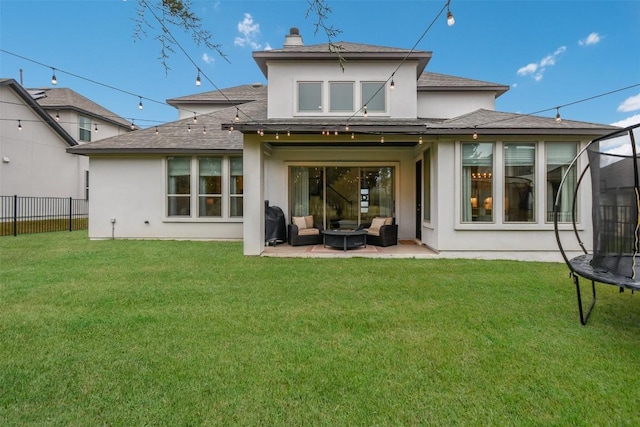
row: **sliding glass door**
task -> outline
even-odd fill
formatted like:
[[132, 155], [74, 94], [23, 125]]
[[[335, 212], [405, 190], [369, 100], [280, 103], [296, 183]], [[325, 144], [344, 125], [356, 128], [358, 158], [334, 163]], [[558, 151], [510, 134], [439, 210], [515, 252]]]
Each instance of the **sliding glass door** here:
[[289, 196], [291, 216], [314, 215], [314, 221], [322, 224], [326, 228], [336, 229], [340, 228], [353, 229], [362, 223], [369, 223], [375, 216], [395, 216], [395, 210], [395, 168], [390, 166], [364, 166], [301, 166], [291, 167], [289, 176], [290, 184], [290, 192]]

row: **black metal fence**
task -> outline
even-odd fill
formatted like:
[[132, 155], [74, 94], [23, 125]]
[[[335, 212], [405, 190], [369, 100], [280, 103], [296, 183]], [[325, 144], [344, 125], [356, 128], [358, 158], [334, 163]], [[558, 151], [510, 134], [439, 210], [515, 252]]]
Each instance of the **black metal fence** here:
[[0, 196], [0, 236], [47, 232], [88, 229], [88, 200], [82, 199], [51, 197], [25, 197], [14, 195], [16, 196]]

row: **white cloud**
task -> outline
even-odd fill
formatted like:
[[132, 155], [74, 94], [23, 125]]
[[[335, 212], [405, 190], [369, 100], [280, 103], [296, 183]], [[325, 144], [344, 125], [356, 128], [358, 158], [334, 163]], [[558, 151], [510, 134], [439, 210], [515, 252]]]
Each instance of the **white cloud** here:
[[594, 32], [590, 34], [584, 39], [579, 40], [578, 43], [581, 46], [587, 46], [594, 45], [600, 42], [601, 41], [601, 37], [598, 33]]
[[526, 75], [535, 73], [539, 66], [535, 63], [531, 63], [527, 65], [518, 69], [517, 74], [520, 75]]
[[640, 124], [640, 114], [637, 114], [632, 116], [614, 123], [611, 123], [612, 126], [626, 127], [631, 126], [636, 124]]
[[260, 33], [260, 24], [254, 23], [252, 15], [246, 12], [244, 15], [243, 21], [239, 22], [237, 25], [238, 32], [240, 32], [241, 36], [235, 38], [234, 45], [242, 47], [249, 46], [254, 50], [260, 49], [261, 45], [255, 40]]
[[629, 112], [633, 111], [640, 110], [640, 94], [634, 96], [632, 96], [626, 99], [618, 106], [617, 111], [622, 112]]
[[202, 57], [201, 58], [205, 63], [210, 64], [214, 62], [215, 60], [215, 58], [211, 56], [207, 53], [203, 53]]
[[534, 63], [530, 63], [524, 66], [517, 70], [517, 74], [522, 76], [531, 75], [536, 82], [542, 80], [544, 73], [548, 67], [552, 66], [556, 64], [556, 58], [567, 50], [566, 46], [562, 46], [555, 50], [553, 54], [550, 54], [541, 59], [539, 62]]

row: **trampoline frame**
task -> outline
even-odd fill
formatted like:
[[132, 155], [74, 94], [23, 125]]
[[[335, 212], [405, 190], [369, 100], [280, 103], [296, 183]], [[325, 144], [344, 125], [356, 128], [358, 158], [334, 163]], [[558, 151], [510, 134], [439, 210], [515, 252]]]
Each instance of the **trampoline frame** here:
[[[560, 201], [563, 187], [573, 168], [577, 168], [579, 159], [593, 143], [619, 135], [628, 134], [631, 140], [632, 151], [634, 160], [633, 165], [635, 174], [634, 183], [636, 197], [640, 197], [640, 187], [638, 165], [639, 154], [636, 150], [636, 143], [633, 132], [640, 124], [636, 124], [616, 131], [590, 141], [575, 157], [569, 165], [559, 185], [553, 208], [554, 228], [557, 243], [563, 258], [569, 268], [571, 277], [576, 289], [577, 299], [580, 321], [583, 326], [585, 326], [596, 303], [596, 282], [611, 285], [618, 286], [621, 293], [625, 289], [629, 289], [633, 292], [640, 289], [640, 281], [628, 277], [615, 274], [611, 272], [593, 267], [591, 263], [593, 255], [588, 252], [580, 236], [576, 222], [577, 218], [577, 202], [579, 189], [583, 179], [591, 165], [588, 161], [578, 179], [573, 194], [573, 199], [571, 209], [571, 221], [574, 234], [583, 253], [582, 255], [569, 259], [561, 242], [558, 220], [560, 209]], [[591, 302], [586, 310], [582, 300], [580, 277], [591, 281]], [[638, 212], [636, 220], [639, 221], [640, 212]], [[638, 244], [636, 239], [636, 250]]]

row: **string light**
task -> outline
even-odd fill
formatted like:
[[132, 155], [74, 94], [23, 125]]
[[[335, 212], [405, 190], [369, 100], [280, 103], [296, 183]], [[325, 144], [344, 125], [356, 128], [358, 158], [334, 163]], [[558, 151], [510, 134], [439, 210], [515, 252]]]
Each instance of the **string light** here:
[[193, 123], [197, 123], [197, 117], [195, 112], [194, 111]]
[[423, 139], [422, 136], [420, 136], [418, 141], [420, 145], [423, 143]]
[[394, 77], [395, 73], [394, 71], [391, 76], [390, 89], [393, 90], [395, 89], [395, 85], [393, 77]]
[[95, 124], [94, 130], [97, 134], [98, 130], [98, 126], [96, 122]]
[[478, 137], [477, 131], [474, 128], [474, 132], [472, 136], [475, 141]]
[[448, 0], [447, 3], [447, 24], [448, 26], [452, 26], [455, 24], [455, 20], [452, 13], [449, 8], [450, 0]]
[[290, 134], [290, 130], [287, 131], [287, 136], [290, 137], [291, 133]]
[[384, 144], [384, 136], [381, 136], [380, 143], [383, 144]]
[[141, 110], [143, 109], [142, 99], [143, 98], [139, 97], [139, 102], [138, 109]]
[[276, 132], [275, 137], [276, 141], [277, 140], [279, 139], [279, 135], [278, 132]]
[[59, 110], [56, 110], [56, 114], [55, 119], [58, 123], [60, 119], [59, 113]]
[[352, 141], [355, 137], [354, 133], [352, 131], [351, 136]]
[[130, 126], [131, 130], [134, 130], [135, 128], [134, 120], [133, 118]]
[[236, 106], [236, 112], [235, 119], [234, 117], [235, 122], [239, 122], [240, 120], [239, 114], [239, 110]]
[[18, 130], [21, 131], [22, 131], [22, 129], [21, 120], [18, 120]]
[[201, 86], [200, 70], [198, 67], [196, 80], [195, 83], [197, 87]]
[[345, 131], [348, 132], [349, 131], [349, 127], [348, 122], [345, 126]]
[[57, 78], [55, 74], [55, 68], [52, 67], [52, 74], [51, 81], [52, 85], [57, 85]]
[[203, 134], [206, 134], [207, 133], [206, 128], [206, 126], [203, 126]]
[[158, 128], [156, 125], [155, 130], [155, 134], [158, 135], [159, 131], [158, 133]]
[[364, 105], [364, 117], [368, 117], [367, 106], [368, 105]]
[[560, 107], [556, 107], [556, 114], [555, 121], [559, 123], [560, 121], [561, 123], [562, 119], [560, 115], [559, 110]]
[[191, 127], [192, 126], [188, 125], [188, 132], [191, 132]]

